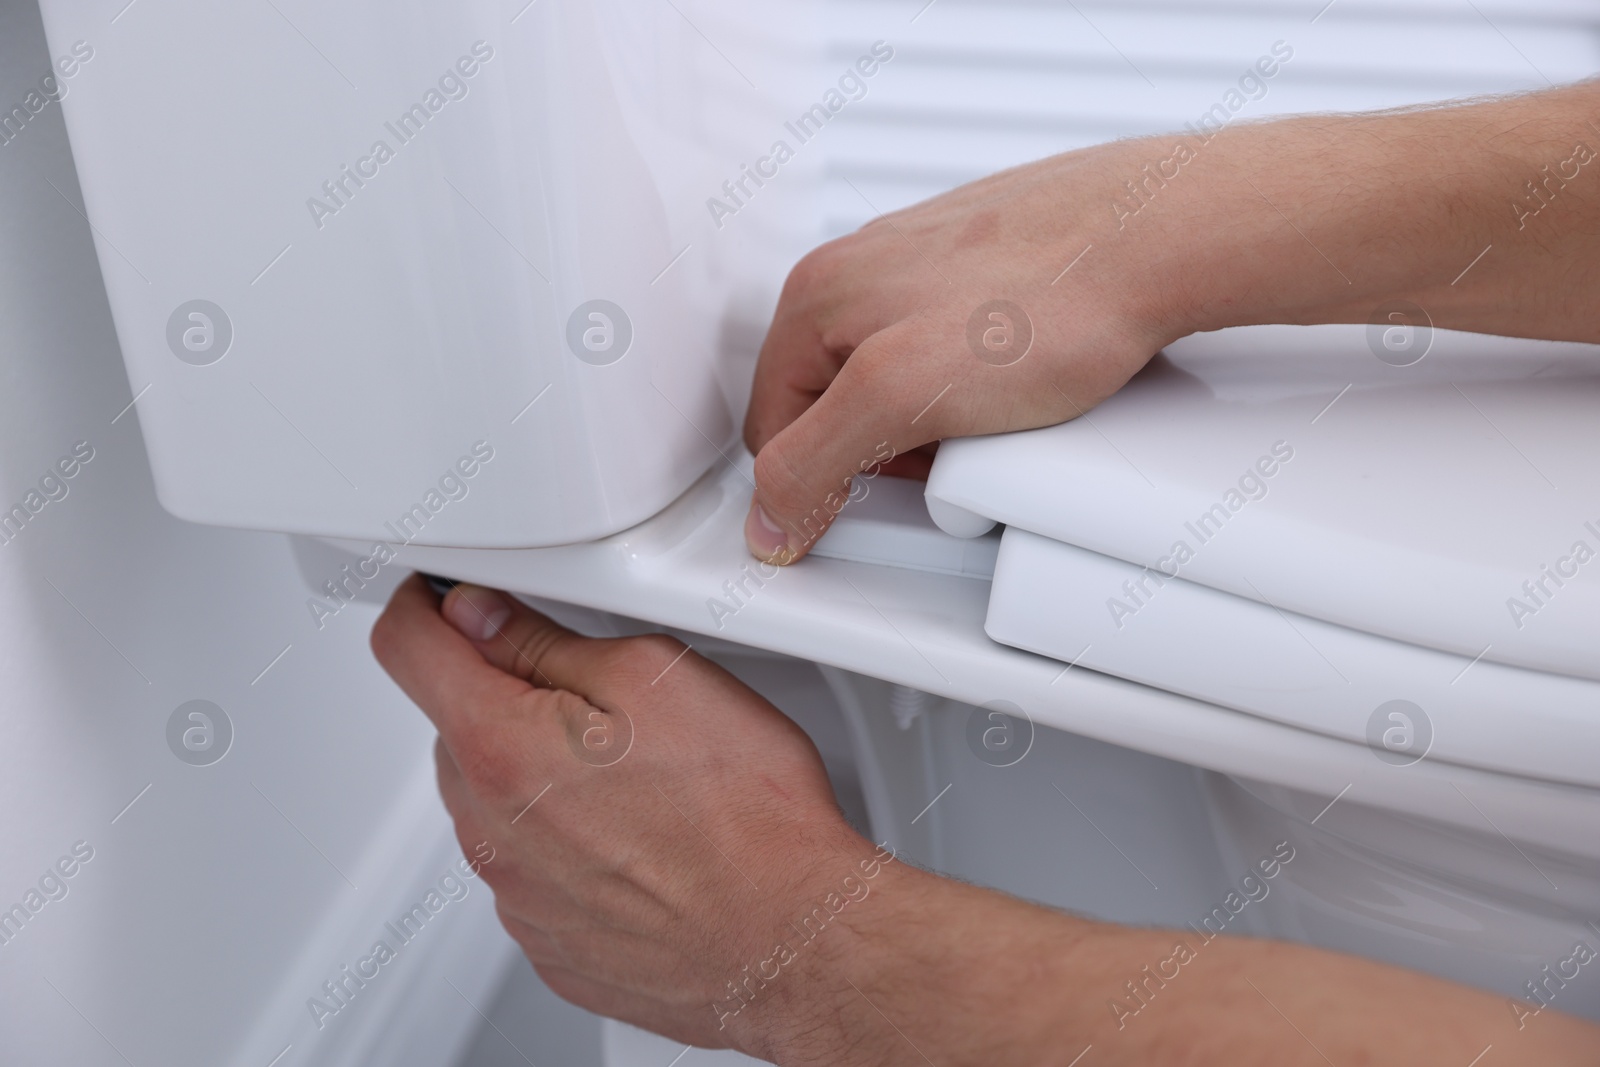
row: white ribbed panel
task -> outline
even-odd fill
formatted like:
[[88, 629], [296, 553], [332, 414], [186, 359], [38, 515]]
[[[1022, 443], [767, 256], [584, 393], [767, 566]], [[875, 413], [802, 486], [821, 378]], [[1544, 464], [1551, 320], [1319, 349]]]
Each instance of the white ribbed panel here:
[[866, 99], [850, 104], [826, 130], [828, 161], [824, 228], [829, 237], [854, 229], [879, 211], [891, 211], [1006, 166], [1107, 140], [1180, 128], [1220, 101], [1242, 73], [1279, 40], [1295, 50], [1260, 98], [1245, 105], [1236, 120], [1295, 112], [1383, 108], [1462, 96], [1533, 89], [1592, 76], [1600, 68], [1600, 5], [1576, 0], [1475, 0], [1407, 0], [1380, 3], [1314, 0], [1077, 3], [1012, 0], [936, 0], [918, 15], [926, 0], [838, 0], [824, 8], [830, 66], [842, 69], [876, 38], [890, 41], [897, 55], [873, 81]]

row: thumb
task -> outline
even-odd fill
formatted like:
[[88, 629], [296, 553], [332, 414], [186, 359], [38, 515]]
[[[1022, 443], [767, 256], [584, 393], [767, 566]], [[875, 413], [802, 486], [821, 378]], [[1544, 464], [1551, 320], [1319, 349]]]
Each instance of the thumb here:
[[896, 334], [908, 334], [903, 325], [875, 334], [856, 350], [817, 401], [761, 448], [755, 460], [755, 491], [745, 526], [746, 543], [753, 555], [767, 562], [785, 565], [805, 556], [850, 500], [850, 479], [857, 474], [876, 474], [880, 466], [902, 453], [938, 439], [940, 422], [930, 404], [948, 383], [939, 381], [932, 361], [917, 361], [911, 348], [899, 344]]

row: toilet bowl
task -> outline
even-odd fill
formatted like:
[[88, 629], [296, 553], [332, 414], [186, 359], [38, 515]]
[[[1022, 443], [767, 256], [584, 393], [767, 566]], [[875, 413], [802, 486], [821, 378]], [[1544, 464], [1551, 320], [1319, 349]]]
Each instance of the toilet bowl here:
[[[1334, 793], [1241, 774], [1212, 781], [1206, 794], [1223, 850], [1239, 835], [1293, 839], [1302, 851], [1262, 931], [1329, 945], [1523, 994], [1539, 1006], [1555, 995], [1537, 984], [1543, 968], [1600, 939], [1600, 662], [1592, 653], [1600, 634], [1600, 481], [1588, 459], [1600, 444], [1600, 369], [1595, 348], [1430, 331], [1424, 324], [1408, 342], [1425, 355], [1397, 367], [1380, 331], [1357, 327], [1235, 329], [1174, 344], [1120, 393], [1080, 420], [1038, 431], [945, 443], [928, 485], [931, 512], [947, 528], [969, 535], [995, 521], [1005, 523], [984, 626], [991, 639], [1073, 665], [1295, 727], [1311, 743], [1368, 749], [1370, 762]], [[1571, 974], [1562, 1009], [1600, 1012], [1600, 981]], [[1391, 791], [1421, 769], [1436, 772], [1426, 805]]]

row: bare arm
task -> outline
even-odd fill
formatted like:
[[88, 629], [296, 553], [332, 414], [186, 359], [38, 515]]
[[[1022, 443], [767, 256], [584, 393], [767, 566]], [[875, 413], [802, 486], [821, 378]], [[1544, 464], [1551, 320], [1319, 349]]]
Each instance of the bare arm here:
[[[1195, 331], [1253, 323], [1365, 322], [1391, 300], [1418, 304], [1437, 326], [1539, 338], [1600, 342], [1600, 82], [1474, 104], [1355, 116], [1310, 116], [1228, 128], [1208, 141], [1190, 133], [1136, 139], [1074, 152], [1001, 173], [882, 219], [813, 252], [792, 272], [762, 352], [744, 436], [757, 458], [755, 505], [745, 531], [754, 554], [783, 563], [802, 557], [837, 513], [844, 479], [882, 456], [882, 442], [901, 455], [943, 438], [1065, 422], [1117, 390], [1164, 344]], [[1014, 332], [983, 333], [983, 308], [996, 299], [1011, 303]], [[1032, 339], [1025, 356], [1005, 349], [1025, 328]]]
[[[1547, 1009], [1520, 1031], [1504, 1000], [1436, 979], [1302, 946], [1222, 936], [1203, 944], [1191, 933], [1127, 928], [1085, 920], [914, 869], [858, 836], [842, 819], [817, 752], [794, 724], [731, 676], [665, 636], [600, 641], [582, 638], [490, 590], [459, 586], [443, 603], [415, 576], [401, 586], [372, 634], [377, 658], [439, 727], [439, 787], [469, 855], [488, 841], [494, 859], [481, 865], [502, 921], [553, 990], [580, 1005], [700, 1046], [737, 1048], [791, 1067], [935, 1064], [939, 1067], [1065, 1067], [1091, 1043], [1082, 1067], [1112, 1064], [1325, 1064], [1466, 1067], [1491, 1043], [1483, 1064], [1536, 1063], [1546, 1067], [1600, 1063], [1600, 1030]], [[1131, 1020], [1109, 1007], [1147, 968], [1170, 975]]]
[[795, 1025], [779, 1027], [772, 1058], [784, 1065], [1068, 1065], [1090, 1045], [1080, 1065], [1306, 1065], [1427, 1065], [1510, 1064], [1571, 1065], [1600, 1063], [1600, 1029], [1549, 1010], [1520, 1023], [1505, 999], [1417, 973], [1299, 945], [1223, 935], [1206, 942], [1190, 930], [1134, 929], [1083, 920], [901, 866], [887, 868], [864, 907], [845, 911], [841, 938], [817, 941], [820, 959], [807, 975], [810, 984], [791, 1006]]
[[1214, 179], [1182, 191], [1195, 231], [1184, 259], [1161, 277], [1183, 294], [1168, 312], [1171, 331], [1185, 331], [1259, 322], [1365, 322], [1377, 304], [1397, 299], [1412, 300], [1427, 311], [1437, 326], [1512, 336], [1600, 342], [1600, 242], [1600, 82], [1587, 84], [1467, 105], [1348, 116], [1307, 117], [1227, 131], [1215, 141]]

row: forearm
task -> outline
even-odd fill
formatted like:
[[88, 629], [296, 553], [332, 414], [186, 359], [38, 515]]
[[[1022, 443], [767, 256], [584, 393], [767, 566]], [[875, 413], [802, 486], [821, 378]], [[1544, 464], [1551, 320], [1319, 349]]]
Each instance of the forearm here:
[[1085, 1064], [1395, 1064], [1469, 1064], [1492, 1043], [1501, 1062], [1592, 1065], [1600, 1053], [1600, 1030], [1549, 1010], [1520, 1024], [1503, 998], [1365, 960], [1279, 942], [1222, 936], [1206, 941], [1191, 931], [1136, 929], [1091, 922], [900, 866], [876, 888], [874, 906], [858, 910], [804, 972], [768, 1053], [785, 1065], [936, 1064], [940, 1067], [1069, 1064], [1091, 1044]]
[[[1365, 322], [1385, 302], [1408, 299], [1423, 308], [1436, 326], [1529, 337], [1600, 342], [1600, 240], [1600, 82], [1474, 104], [1352, 116], [1309, 116], [1227, 129], [1204, 143], [1192, 134], [1132, 142], [1127, 160], [1134, 186], [1118, 183], [1125, 206], [1141, 208], [1122, 219], [1113, 239], [1135, 242], [1152, 268], [1153, 289], [1169, 335], [1257, 322]], [[1181, 139], [1193, 153], [1186, 163], [1162, 165]]]

